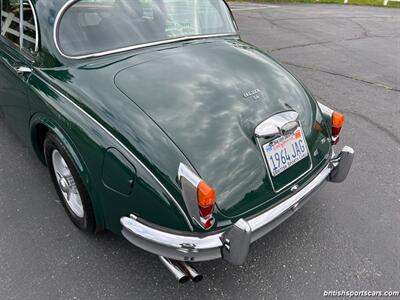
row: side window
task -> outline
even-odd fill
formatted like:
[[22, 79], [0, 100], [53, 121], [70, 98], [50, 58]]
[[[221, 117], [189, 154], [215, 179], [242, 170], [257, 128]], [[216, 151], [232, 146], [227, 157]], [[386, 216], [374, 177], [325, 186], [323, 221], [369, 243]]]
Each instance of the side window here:
[[[27, 0], [1, 0], [1, 35], [8, 39], [14, 44], [20, 48], [33, 55], [37, 50], [37, 42], [36, 21], [34, 13], [30, 2]], [[22, 24], [19, 20], [23, 20]], [[22, 1], [22, 8], [21, 5], [21, 1]]]
[[19, 26], [20, 16], [20, 5], [19, 0], [2, 0], [1, 14], [2, 24], [1, 31], [1, 35], [5, 37], [9, 40], [16, 45], [20, 45], [20, 36], [19, 32], [20, 30]]

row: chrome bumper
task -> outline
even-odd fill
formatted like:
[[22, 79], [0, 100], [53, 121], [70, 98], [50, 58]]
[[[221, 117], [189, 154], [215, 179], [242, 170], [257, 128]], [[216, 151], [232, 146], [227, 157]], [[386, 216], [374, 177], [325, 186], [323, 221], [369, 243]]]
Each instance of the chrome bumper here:
[[345, 146], [342, 151], [338, 156], [332, 158], [330, 162], [313, 180], [291, 197], [281, 203], [259, 215], [246, 220], [241, 219], [225, 231], [210, 235], [180, 234], [164, 231], [147, 224], [139, 218], [133, 215], [121, 218], [121, 223], [123, 227], [122, 233], [125, 238], [133, 244], [149, 252], [176, 260], [197, 262], [217, 259], [221, 257], [234, 264], [240, 265], [244, 262], [247, 256], [250, 244], [263, 236], [269, 232], [292, 215], [311, 198], [312, 194], [320, 188], [322, 184], [328, 181], [335, 182], [341, 182], [346, 179], [352, 164], [354, 153], [352, 148]]

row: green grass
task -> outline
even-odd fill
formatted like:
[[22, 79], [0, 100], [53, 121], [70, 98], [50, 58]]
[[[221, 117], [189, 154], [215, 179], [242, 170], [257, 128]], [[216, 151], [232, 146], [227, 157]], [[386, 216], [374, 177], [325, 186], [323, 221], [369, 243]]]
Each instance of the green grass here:
[[[313, 3], [320, 4], [318, 3], [327, 4], [340, 4], [345, 5], [343, 0], [319, 0], [318, 2], [315, 0], [246, 0], [248, 1], [240, 0], [231, 0], [229, 1], [236, 2], [245, 2], [268, 3], [274, 4], [287, 3]], [[346, 5], [356, 5], [377, 6], [383, 6], [384, 1], [382, 0], [349, 0], [349, 3]], [[389, 2], [387, 6], [384, 7], [399, 8], [400, 8], [400, 2]]]

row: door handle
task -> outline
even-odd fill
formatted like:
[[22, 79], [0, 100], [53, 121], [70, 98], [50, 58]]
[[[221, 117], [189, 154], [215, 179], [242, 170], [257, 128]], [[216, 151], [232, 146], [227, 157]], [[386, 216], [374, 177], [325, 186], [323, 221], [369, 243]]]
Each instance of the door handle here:
[[18, 75], [22, 76], [26, 74], [30, 74], [32, 71], [32, 69], [26, 66], [17, 66], [15, 67], [14, 68], [14, 69], [17, 74]]
[[12, 70], [14, 70], [17, 75], [20, 76], [25, 76], [23, 75], [28, 74], [32, 73], [32, 69], [31, 68], [26, 66], [19, 63], [11, 63], [10, 61], [3, 57], [0, 57], [0, 59], [6, 66]]
[[12, 70], [19, 76], [24, 76], [28, 74], [31, 74], [33, 70], [29, 67], [21, 63], [15, 62], [12, 63], [7, 59], [3, 57], [0, 57], [0, 61], [2, 61], [6, 66]]

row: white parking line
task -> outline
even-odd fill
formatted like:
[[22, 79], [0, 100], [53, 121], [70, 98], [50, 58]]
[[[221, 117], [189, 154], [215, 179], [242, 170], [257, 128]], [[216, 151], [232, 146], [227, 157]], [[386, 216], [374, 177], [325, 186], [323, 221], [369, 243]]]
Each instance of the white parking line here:
[[258, 10], [272, 8], [280, 8], [280, 6], [274, 5], [265, 5], [263, 6], [246, 6], [248, 7], [231, 6], [231, 10], [234, 11], [243, 11], [254, 10]]

